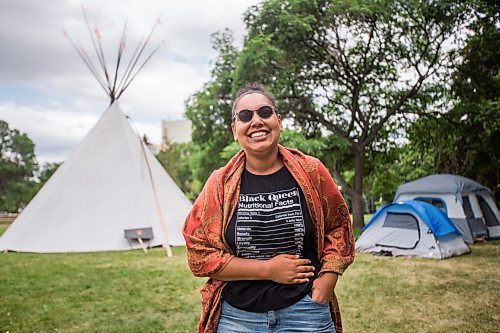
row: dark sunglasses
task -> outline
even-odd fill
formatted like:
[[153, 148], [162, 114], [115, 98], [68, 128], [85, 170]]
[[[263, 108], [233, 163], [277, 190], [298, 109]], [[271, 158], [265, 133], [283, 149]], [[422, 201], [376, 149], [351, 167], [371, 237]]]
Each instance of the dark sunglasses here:
[[273, 107], [266, 105], [265, 105], [256, 110], [243, 109], [238, 112], [235, 113], [232, 119], [233, 123], [235, 121], [236, 117], [242, 122], [246, 123], [250, 121], [253, 117], [254, 113], [256, 112], [260, 118], [264, 119], [268, 119], [269, 118], [273, 115], [274, 109]]

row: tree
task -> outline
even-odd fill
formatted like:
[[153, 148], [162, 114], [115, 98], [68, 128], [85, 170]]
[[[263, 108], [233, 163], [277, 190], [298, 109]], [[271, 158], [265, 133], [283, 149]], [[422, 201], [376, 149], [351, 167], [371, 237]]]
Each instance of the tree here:
[[193, 173], [191, 167], [190, 167], [194, 149], [192, 143], [176, 143], [164, 142], [164, 148], [156, 156], [156, 157], [170, 176], [190, 200], [195, 200], [199, 193], [202, 185], [193, 178]]
[[471, 1], [469, 5], [469, 11], [472, 15], [468, 29], [470, 35], [466, 41], [465, 47], [459, 51], [461, 61], [452, 76], [451, 98], [455, 105], [450, 111], [441, 117], [425, 118], [420, 120], [412, 127], [413, 137], [412, 144], [433, 154], [435, 163], [438, 172], [462, 175], [478, 181], [493, 190], [497, 203], [500, 203], [500, 155], [498, 147], [500, 146], [500, 74], [500, 33], [499, 25], [500, 17], [500, 6], [498, 2], [486, 1]]
[[35, 156], [34, 149], [35, 146], [29, 137], [25, 134], [20, 132], [16, 129], [11, 129], [7, 122], [0, 120], [0, 210], [13, 212], [25, 206], [31, 199], [36, 192], [36, 186], [33, 186], [35, 172], [38, 167]]
[[220, 157], [221, 150], [232, 141], [231, 125], [232, 77], [238, 52], [233, 45], [233, 37], [231, 32], [227, 30], [212, 35], [212, 43], [214, 48], [219, 53], [214, 63], [211, 73], [211, 80], [205, 84], [201, 90], [192, 95], [186, 103], [186, 116], [192, 121], [192, 143], [198, 147], [192, 153], [191, 164], [194, 179], [202, 184], [206, 181], [213, 170], [222, 166], [227, 161]]
[[[352, 1], [303, 0], [285, 1], [269, 0], [248, 10], [245, 20], [248, 30], [248, 36], [237, 62], [234, 79], [236, 87], [252, 81], [259, 81], [269, 85], [281, 103], [280, 110], [293, 117], [296, 126], [309, 136], [320, 135], [334, 136], [348, 143], [348, 149], [338, 151], [338, 146], [326, 147], [334, 159], [329, 165], [334, 176], [351, 197], [354, 227], [359, 228], [363, 227], [363, 182], [367, 156], [371, 150], [386, 151], [388, 146], [393, 145], [405, 132], [400, 130], [413, 114], [428, 111], [436, 93], [427, 88], [446, 73], [450, 62], [445, 45], [451, 41], [463, 16], [463, 7], [454, 1]], [[354, 178], [349, 182], [341, 170], [354, 169]]]
[[39, 170], [37, 174], [37, 177], [40, 184], [40, 187], [44, 185], [48, 180], [57, 170], [62, 163], [52, 162], [46, 162], [40, 166]]
[[[370, 151], [368, 158], [366, 177], [366, 194], [371, 200], [371, 211], [378, 209], [384, 204], [393, 201], [396, 190], [399, 185], [437, 172], [433, 156], [428, 150], [421, 149], [410, 142], [409, 143], [395, 147], [386, 152]], [[410, 135], [411, 140], [414, 135]]]

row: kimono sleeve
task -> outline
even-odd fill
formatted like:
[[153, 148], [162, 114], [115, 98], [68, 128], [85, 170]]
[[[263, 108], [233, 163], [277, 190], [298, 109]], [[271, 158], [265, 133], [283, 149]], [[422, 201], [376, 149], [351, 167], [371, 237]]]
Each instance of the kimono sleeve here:
[[319, 169], [321, 182], [320, 187], [321, 187], [322, 205], [324, 220], [324, 245], [322, 255], [322, 267], [320, 273], [327, 272], [333, 272], [342, 275], [348, 266], [354, 261], [355, 251], [353, 231], [351, 220], [347, 206], [343, 197], [330, 174], [324, 165], [320, 162]]
[[221, 204], [222, 192], [222, 183], [219, 177], [215, 171], [207, 181], [202, 191], [194, 204], [185, 221], [183, 229], [183, 235], [186, 242], [188, 263], [191, 270], [194, 275], [200, 277], [210, 276], [222, 270], [234, 256], [226, 251], [225, 246], [222, 240], [222, 214], [223, 208]]

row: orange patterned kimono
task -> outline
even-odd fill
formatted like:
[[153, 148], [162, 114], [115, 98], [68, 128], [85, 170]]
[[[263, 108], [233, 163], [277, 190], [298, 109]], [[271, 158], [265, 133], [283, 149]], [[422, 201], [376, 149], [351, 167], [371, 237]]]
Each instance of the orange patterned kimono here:
[[[345, 201], [325, 166], [317, 159], [306, 155], [296, 150], [279, 146], [279, 152], [285, 166], [291, 173], [303, 191], [315, 229], [317, 252], [322, 264], [320, 275], [324, 272], [334, 272], [341, 275], [353, 261], [355, 252], [351, 221]], [[186, 241], [189, 266], [195, 276], [208, 277], [223, 269], [234, 256], [231, 251], [225, 238], [226, 229], [236, 208], [239, 196], [241, 175], [245, 166], [245, 152], [240, 151], [222, 168], [213, 172], [195, 203], [185, 222], [183, 233]], [[210, 278], [201, 290], [202, 302], [201, 318], [198, 333], [215, 333], [221, 312], [221, 293], [226, 282]], [[334, 293], [329, 304], [337, 333], [342, 333], [342, 327], [339, 307]]]

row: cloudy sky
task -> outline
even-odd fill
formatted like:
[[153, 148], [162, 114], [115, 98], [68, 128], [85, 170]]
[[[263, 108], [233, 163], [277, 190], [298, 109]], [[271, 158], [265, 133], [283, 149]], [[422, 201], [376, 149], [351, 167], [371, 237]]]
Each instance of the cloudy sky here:
[[109, 100], [64, 36], [63, 28], [73, 40], [88, 50], [92, 50], [88, 32], [82, 16], [81, 4], [86, 8], [91, 23], [96, 23], [109, 60], [116, 50], [125, 20], [128, 28], [127, 46], [130, 56], [140, 38], [148, 34], [160, 14], [161, 23], [152, 38], [152, 47], [162, 41], [166, 42], [130, 86], [120, 100], [121, 108], [133, 121], [140, 134], [145, 134], [155, 143], [161, 143], [160, 120], [177, 120], [183, 118], [185, 100], [209, 79], [210, 63], [216, 54], [210, 44], [210, 35], [227, 27], [233, 31], [237, 44], [240, 45], [245, 32], [242, 17], [248, 7], [259, 2], [255, 0], [105, 0], [54, 0], [50, 1], [28, 0], [0, 0], [0, 119], [7, 121], [11, 128], [16, 128], [25, 133], [34, 141], [39, 162], [63, 161], [95, 123], [109, 104]]

